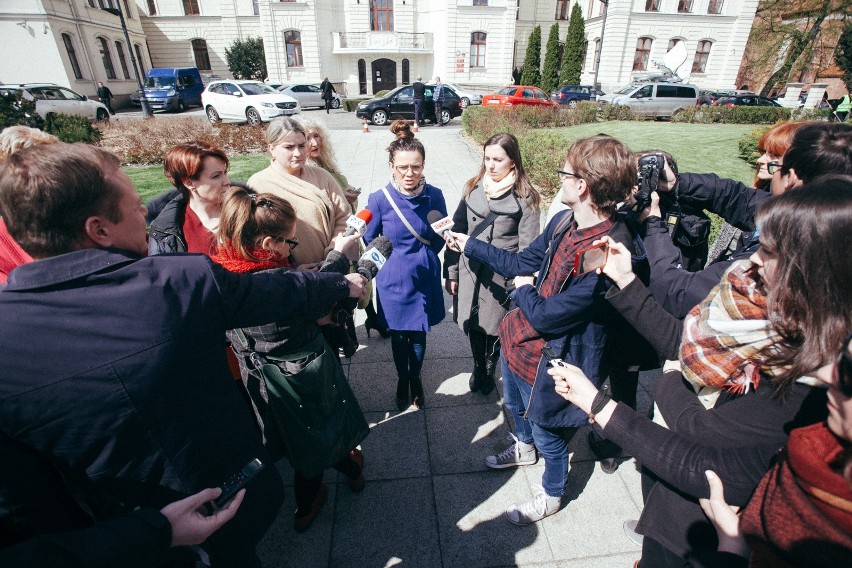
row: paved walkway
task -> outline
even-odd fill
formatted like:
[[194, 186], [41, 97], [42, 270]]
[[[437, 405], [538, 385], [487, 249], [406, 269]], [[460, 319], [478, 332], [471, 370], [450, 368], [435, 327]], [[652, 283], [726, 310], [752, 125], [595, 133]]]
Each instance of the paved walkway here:
[[[472, 363], [467, 340], [450, 315], [430, 332], [423, 372], [426, 408], [397, 412], [394, 400], [396, 379], [389, 339], [365, 336], [362, 311], [356, 317], [361, 348], [344, 367], [372, 429], [364, 444], [366, 488], [361, 494], [351, 494], [342, 476], [330, 469], [324, 480], [329, 489], [327, 502], [311, 529], [300, 535], [292, 530], [292, 472], [286, 462], [279, 467], [289, 491], [281, 514], [260, 547], [264, 567], [330, 567], [381, 568], [385, 567], [466, 568], [517, 566], [530, 567], [628, 567], [639, 557], [639, 548], [622, 534], [622, 521], [637, 517], [641, 507], [640, 479], [631, 460], [623, 464], [614, 475], [606, 475], [596, 466], [586, 444], [586, 430], [581, 430], [572, 443], [570, 490], [563, 511], [529, 527], [515, 527], [502, 516], [508, 504], [531, 497], [540, 481], [544, 463], [515, 470], [490, 471], [481, 464], [486, 455], [504, 450], [509, 429], [500, 405], [501, 386], [488, 397], [468, 392], [467, 385]], [[353, 185], [363, 187], [362, 207], [368, 195], [389, 181], [386, 146], [393, 140], [388, 128], [371, 127], [369, 134], [350, 129], [355, 115], [342, 113], [328, 120], [339, 163]], [[419, 136], [426, 148], [425, 174], [429, 182], [443, 189], [450, 212], [455, 210], [466, 180], [477, 171], [481, 159], [478, 151], [461, 139], [458, 118], [447, 128], [422, 128]], [[647, 395], [644, 385], [639, 392], [647, 405]], [[452, 304], [445, 295], [449, 313]], [[313, 111], [311, 117], [326, 116]]]

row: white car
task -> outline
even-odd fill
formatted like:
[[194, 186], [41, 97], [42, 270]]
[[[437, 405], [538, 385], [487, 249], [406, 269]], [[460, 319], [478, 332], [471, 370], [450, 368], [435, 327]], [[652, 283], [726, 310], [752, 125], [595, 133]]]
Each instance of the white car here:
[[201, 94], [202, 104], [207, 116], [211, 123], [215, 124], [222, 120], [234, 120], [248, 123], [254, 125], [269, 121], [278, 116], [291, 115], [301, 112], [301, 108], [298, 101], [277, 91], [266, 84], [256, 81], [246, 81], [235, 80], [211, 82]]
[[[320, 87], [312, 84], [283, 84], [276, 87], [279, 91], [297, 100], [303, 108], [310, 107], [314, 107], [325, 108], [325, 101], [322, 97], [322, 93]], [[341, 97], [336, 93], [332, 93], [331, 108], [338, 109], [341, 104]]]
[[108, 120], [110, 115], [105, 105], [99, 101], [90, 100], [87, 96], [79, 94], [68, 88], [53, 84], [39, 83], [16, 85], [0, 85], [0, 95], [13, 94], [20, 98], [28, 100], [34, 100], [36, 104], [36, 113], [45, 119], [49, 113], [58, 113], [70, 115], [83, 116], [91, 120]]
[[448, 83], [444, 83], [453, 89], [457, 93], [460, 98], [461, 104], [461, 108], [466, 108], [470, 105], [482, 105], [482, 95], [474, 93], [465, 89], [463, 89], [454, 84]]

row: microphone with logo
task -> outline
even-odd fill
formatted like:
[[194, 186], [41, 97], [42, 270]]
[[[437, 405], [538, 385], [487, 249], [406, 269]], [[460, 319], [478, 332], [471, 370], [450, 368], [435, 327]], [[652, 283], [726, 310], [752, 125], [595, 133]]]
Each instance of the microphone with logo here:
[[432, 210], [427, 215], [427, 220], [434, 231], [443, 238], [445, 238], [445, 233], [454, 227], [454, 223], [451, 217], [445, 216], [438, 210]]
[[350, 215], [346, 223], [347, 229], [342, 236], [350, 236], [356, 234], [363, 235], [367, 225], [370, 223], [373, 215], [369, 210], [363, 209], [355, 215]]
[[[386, 236], [378, 236], [371, 241], [357, 263], [356, 268], [356, 272], [365, 278], [368, 282], [375, 278], [378, 272], [385, 264], [392, 254], [393, 248], [392, 242]], [[340, 309], [335, 317], [338, 321], [342, 313], [352, 313], [357, 306], [357, 300], [352, 298], [348, 298], [339, 305]]]

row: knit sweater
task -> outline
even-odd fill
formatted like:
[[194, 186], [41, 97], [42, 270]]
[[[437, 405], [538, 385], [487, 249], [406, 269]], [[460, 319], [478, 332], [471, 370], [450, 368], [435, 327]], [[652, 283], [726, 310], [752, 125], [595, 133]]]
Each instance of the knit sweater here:
[[301, 178], [297, 178], [285, 172], [283, 168], [273, 162], [270, 166], [248, 178], [248, 185], [260, 193], [271, 193], [287, 200], [294, 208], [297, 220], [295, 236], [300, 245], [292, 250], [292, 255], [295, 265], [322, 261], [333, 247], [332, 238], [346, 229], [346, 221], [352, 212], [340, 186], [331, 174], [320, 168], [307, 165], [302, 169]]

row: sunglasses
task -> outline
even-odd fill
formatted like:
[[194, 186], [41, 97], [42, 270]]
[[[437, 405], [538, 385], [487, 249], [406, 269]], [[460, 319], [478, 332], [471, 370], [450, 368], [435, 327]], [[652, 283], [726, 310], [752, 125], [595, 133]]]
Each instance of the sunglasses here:
[[852, 342], [852, 333], [845, 340], [841, 351], [839, 355], [837, 366], [837, 387], [844, 396], [852, 398], [852, 357], [849, 353], [850, 342]]

